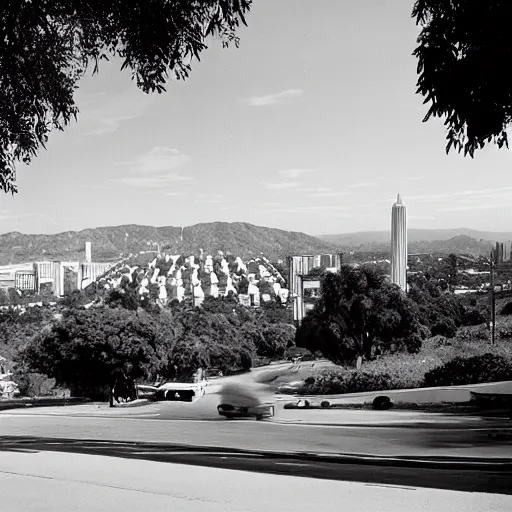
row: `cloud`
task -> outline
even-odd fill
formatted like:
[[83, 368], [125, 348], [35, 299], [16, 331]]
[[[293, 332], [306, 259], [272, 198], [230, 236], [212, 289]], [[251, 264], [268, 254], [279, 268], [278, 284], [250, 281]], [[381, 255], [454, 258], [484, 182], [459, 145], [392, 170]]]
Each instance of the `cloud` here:
[[263, 96], [256, 96], [252, 97], [247, 100], [250, 106], [265, 106], [279, 104], [302, 96], [304, 92], [300, 89], [289, 89], [277, 93]]
[[117, 132], [123, 123], [132, 120], [136, 119], [144, 115], [154, 100], [150, 95], [145, 95], [139, 91], [130, 90], [128, 92], [110, 97], [103, 94], [90, 95], [84, 97], [84, 101], [79, 103], [83, 106], [89, 106], [93, 105], [97, 108], [82, 108], [80, 115], [80, 125], [85, 131], [84, 136], [98, 136]]
[[188, 182], [193, 181], [193, 177], [181, 175], [172, 171], [176, 168], [190, 162], [190, 156], [181, 153], [175, 149], [158, 146], [152, 149], [148, 152], [138, 157], [135, 161], [124, 163], [130, 165], [130, 173], [132, 176], [125, 177], [115, 180], [127, 185], [146, 188], [162, 188], [167, 187], [178, 182]]
[[408, 215], [408, 219], [411, 220], [433, 220], [436, 218], [433, 216], [420, 216]]
[[377, 183], [369, 182], [359, 182], [361, 183], [357, 183], [348, 185], [349, 188], [365, 188], [376, 187], [378, 186]]
[[184, 196], [185, 194], [184, 192], [180, 191], [168, 191], [164, 193], [164, 195], [174, 197], [180, 196]]
[[315, 172], [315, 169], [305, 168], [290, 168], [292, 169], [287, 169], [281, 170], [277, 173], [288, 178], [297, 178], [303, 175], [304, 174]]
[[426, 179], [422, 176], [412, 176], [410, 177], [406, 177], [407, 181], [420, 181]]
[[219, 199], [197, 199], [193, 202], [195, 203], [212, 204], [217, 204], [223, 202]]
[[263, 183], [266, 189], [271, 190], [283, 190], [296, 188], [299, 185], [295, 182], [275, 182], [271, 183]]

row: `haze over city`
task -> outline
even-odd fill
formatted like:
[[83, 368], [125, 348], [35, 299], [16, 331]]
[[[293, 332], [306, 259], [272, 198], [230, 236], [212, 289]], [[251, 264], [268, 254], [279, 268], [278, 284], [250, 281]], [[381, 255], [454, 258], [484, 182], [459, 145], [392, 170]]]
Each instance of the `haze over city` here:
[[3, 195], [0, 204], [0, 232], [49, 233], [118, 224], [181, 225], [215, 221], [240, 221], [314, 234], [389, 229], [390, 208], [399, 191], [408, 207], [409, 228], [469, 228], [498, 231], [511, 229], [510, 152], [490, 146], [470, 159], [454, 153], [446, 157], [443, 122], [421, 123], [426, 109], [416, 92], [416, 62], [412, 55], [419, 30], [410, 16], [410, 0], [356, 1], [325, 0], [314, 7], [307, 0], [260, 0], [253, 5], [248, 27], [240, 28], [241, 48], [222, 49], [220, 41], [211, 41], [200, 62], [193, 62], [191, 77], [185, 82], [170, 81], [166, 94], [145, 96], [120, 68], [120, 61], [102, 62], [98, 76], [86, 76], [76, 96], [81, 115], [64, 133], [52, 133], [48, 146], [29, 167], [18, 166], [19, 195]]

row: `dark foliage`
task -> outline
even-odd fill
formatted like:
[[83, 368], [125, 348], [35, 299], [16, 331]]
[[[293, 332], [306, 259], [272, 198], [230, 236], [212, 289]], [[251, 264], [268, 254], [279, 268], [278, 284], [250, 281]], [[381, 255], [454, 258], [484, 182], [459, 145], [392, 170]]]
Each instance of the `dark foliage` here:
[[191, 69], [189, 59], [199, 59], [200, 53], [207, 48], [206, 39], [209, 35], [220, 36], [226, 45], [231, 41], [238, 43], [235, 31], [250, 8], [251, 0], [155, 0], [104, 0], [100, 2], [84, 2], [72, 0], [54, 0], [50, 2], [34, 1], [2, 2], [0, 12], [0, 190], [16, 193], [15, 163], [20, 160], [28, 164], [40, 146], [45, 147], [52, 128], [62, 130], [79, 113], [74, 101], [74, 93], [81, 78], [91, 62], [96, 73], [100, 60], [118, 56], [123, 61], [121, 69], [127, 68], [132, 71], [132, 78], [144, 93], [165, 92], [165, 83], [171, 73], [178, 79], [186, 79]]
[[512, 379], [512, 361], [508, 358], [495, 354], [487, 353], [482, 355], [465, 358], [466, 357], [457, 357], [450, 361], [428, 372], [425, 376], [425, 384], [427, 387], [460, 385], [475, 384], [490, 382], [504, 381]]
[[393, 389], [393, 382], [391, 376], [388, 374], [364, 370], [366, 371], [334, 372], [325, 372], [320, 374], [313, 381], [309, 381], [301, 388], [300, 393], [306, 395], [313, 394], [326, 395], [352, 393]]
[[407, 345], [407, 339], [414, 339], [412, 351], [417, 351], [420, 329], [419, 314], [416, 304], [406, 296], [398, 287], [386, 283], [383, 277], [370, 268], [355, 269], [344, 265], [338, 274], [326, 274], [321, 281], [321, 296], [313, 309], [307, 314], [297, 332], [296, 346], [307, 348], [313, 352], [320, 351], [324, 356], [337, 364], [343, 364], [360, 355], [368, 359], [372, 358], [374, 348], [378, 345], [385, 349], [400, 342]]
[[512, 3], [501, 0], [416, 0], [412, 15], [422, 27], [414, 55], [418, 58], [418, 91], [430, 105], [424, 120], [434, 117], [444, 118], [447, 131], [447, 154], [452, 148], [473, 156], [474, 152], [492, 141], [500, 147], [508, 146], [507, 127], [512, 118], [512, 97], [505, 63], [510, 62], [512, 55], [512, 44], [509, 36], [512, 13]]
[[457, 333], [457, 327], [453, 319], [445, 317], [440, 321], [432, 326], [431, 331], [432, 336], [443, 336], [447, 338], [454, 338]]
[[507, 302], [503, 307], [500, 312], [501, 315], [511, 315], [512, 313], [512, 302]]

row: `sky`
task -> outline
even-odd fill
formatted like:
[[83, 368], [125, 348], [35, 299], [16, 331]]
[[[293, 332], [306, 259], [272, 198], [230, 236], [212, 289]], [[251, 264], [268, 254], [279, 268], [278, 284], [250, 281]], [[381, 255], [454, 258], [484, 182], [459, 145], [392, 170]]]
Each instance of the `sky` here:
[[409, 228], [468, 228], [499, 231], [511, 230], [512, 205], [511, 152], [490, 146], [471, 158], [456, 154], [445, 155], [445, 129], [441, 120], [421, 122], [428, 108], [416, 93], [416, 61], [412, 55], [419, 30], [410, 16], [413, 0], [254, 0], [247, 27], [239, 29], [240, 48], [223, 49], [220, 41], [211, 38], [187, 81], [170, 81], [164, 94], [147, 95], [138, 89], [127, 71], [120, 72], [120, 61], [103, 62], [98, 75], [86, 74], [75, 96], [81, 114], [65, 131], [51, 134], [48, 145], [29, 166], [18, 165], [18, 195], [0, 195], [0, 232], [52, 233], [113, 225], [187, 226], [201, 222], [240, 221], [315, 235], [389, 229], [391, 208], [399, 192], [408, 208]]

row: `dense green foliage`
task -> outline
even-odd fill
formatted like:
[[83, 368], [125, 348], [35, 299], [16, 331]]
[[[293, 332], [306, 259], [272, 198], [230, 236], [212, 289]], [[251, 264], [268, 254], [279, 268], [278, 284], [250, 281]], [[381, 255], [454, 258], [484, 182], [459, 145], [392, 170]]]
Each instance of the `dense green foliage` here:
[[503, 63], [511, 61], [512, 47], [509, 36], [512, 3], [501, 0], [454, 0], [450, 1], [428, 0], [416, 0], [412, 15], [422, 27], [414, 55], [418, 58], [418, 91], [430, 105], [424, 120], [434, 117], [444, 118], [447, 131], [447, 153], [452, 147], [472, 156], [475, 151], [491, 141], [499, 146], [508, 145], [507, 128], [512, 119], [512, 105], [509, 83]]
[[206, 40], [209, 35], [219, 36], [225, 45], [232, 41], [239, 44], [235, 32], [250, 8], [251, 0], [158, 0], [149, 2], [145, 0], [103, 0], [99, 2], [84, 2], [73, 0], [52, 0], [51, 2], [33, 1], [1, 2], [0, 7], [0, 190], [16, 193], [15, 163], [20, 160], [28, 164], [39, 148], [47, 143], [49, 133], [54, 128], [62, 130], [79, 113], [74, 101], [74, 94], [79, 82], [92, 62], [96, 72], [100, 60], [118, 56], [122, 61], [122, 69], [129, 68], [138, 87], [146, 93], [165, 91], [165, 84], [170, 74], [179, 79], [186, 79], [191, 69], [190, 62], [193, 58], [199, 60], [200, 53], [207, 48]]
[[53, 318], [42, 331], [35, 328], [19, 347], [16, 375], [24, 389], [29, 389], [29, 380], [36, 381], [36, 373], [55, 379], [56, 385], [70, 389], [73, 395], [101, 399], [106, 398], [113, 371], [121, 368], [131, 378], [140, 382], [153, 382], [157, 380], [188, 380], [198, 368], [215, 368], [227, 374], [250, 370], [254, 358], [262, 357], [271, 360], [282, 358], [287, 348], [294, 344], [295, 327], [280, 321], [280, 315], [270, 307], [268, 320], [265, 307], [257, 311], [244, 308], [228, 298], [222, 299], [207, 298], [202, 307], [193, 308], [186, 304], [175, 302], [167, 308], [142, 308], [121, 300], [118, 292], [114, 291], [105, 295], [105, 304], [85, 309], [79, 305], [67, 308], [62, 318]]
[[384, 390], [393, 388], [393, 383], [391, 375], [364, 370], [362, 371], [350, 371], [346, 372], [338, 371], [331, 371], [321, 373], [315, 378], [306, 379], [305, 384], [300, 390], [301, 394], [338, 394], [353, 393]]
[[383, 277], [373, 270], [368, 268], [355, 269], [344, 265], [338, 274], [325, 274], [321, 281], [321, 295], [313, 309], [307, 314], [297, 332], [296, 345], [309, 349], [313, 352], [320, 351], [324, 356], [337, 364], [344, 364], [359, 356], [364, 356], [369, 361], [377, 348], [382, 352], [404, 348], [413, 352], [421, 347], [422, 330], [418, 308], [399, 288], [386, 282]]
[[444, 386], [461, 385], [512, 380], [512, 359], [495, 354], [487, 353], [479, 356], [465, 357], [457, 357], [450, 361], [426, 373], [425, 378], [425, 385], [430, 387], [439, 386]]

